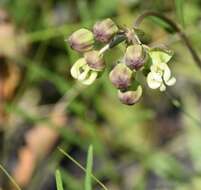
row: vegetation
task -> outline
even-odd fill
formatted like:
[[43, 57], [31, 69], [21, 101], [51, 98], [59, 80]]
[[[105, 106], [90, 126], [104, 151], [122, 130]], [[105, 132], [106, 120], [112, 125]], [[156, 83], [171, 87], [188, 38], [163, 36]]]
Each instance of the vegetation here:
[[[56, 0], [37, 1], [17, 0], [1, 0], [0, 5], [0, 190], [20, 189], [27, 190], [43, 190], [47, 189], [68, 190], [90, 190], [94, 189], [113, 190], [174, 190], [199, 190], [201, 186], [201, 121], [200, 117], [201, 77], [200, 61], [201, 55], [201, 11], [201, 5], [199, 0], [174, 0], [170, 1], [154, 0]], [[161, 80], [157, 90], [152, 88], [153, 84], [140, 74], [136, 76], [142, 86], [137, 100], [130, 103], [124, 99], [124, 90], [121, 85], [116, 83], [116, 72], [111, 72], [122, 57], [126, 53], [128, 60], [134, 57], [131, 51], [136, 51], [137, 47], [133, 46], [126, 52], [124, 38], [118, 33], [118, 29], [132, 28], [134, 22], [135, 31], [141, 42], [152, 49], [156, 47], [171, 50], [171, 54], [166, 54], [171, 60], [168, 64], [175, 81], [173, 86], [167, 86], [166, 91], [160, 91], [172, 78]], [[94, 24], [108, 18], [107, 22], [112, 23], [113, 29], [118, 36], [110, 45], [111, 49], [104, 50], [101, 44], [96, 44], [97, 49], [103, 51], [106, 65], [103, 71], [103, 63], [101, 59], [95, 71], [96, 79], [91, 85], [84, 85], [73, 78], [79, 78], [71, 69], [83, 55], [83, 49], [78, 42], [76, 47], [81, 53], [76, 53], [72, 48], [72, 43], [65, 42], [73, 33], [81, 28], [89, 30], [93, 28]], [[117, 68], [117, 73], [123, 69], [128, 74], [126, 90], [132, 80], [129, 63], [129, 68], [121, 65]], [[93, 54], [84, 55], [88, 60], [98, 53], [94, 50]], [[145, 76], [151, 71], [150, 66], [144, 70]], [[152, 59], [156, 56], [155, 52], [150, 51], [149, 55]], [[144, 52], [139, 49], [139, 55], [144, 57]], [[90, 45], [94, 43], [89, 33]], [[96, 25], [96, 32], [102, 24]], [[133, 104], [125, 105], [121, 103]]]

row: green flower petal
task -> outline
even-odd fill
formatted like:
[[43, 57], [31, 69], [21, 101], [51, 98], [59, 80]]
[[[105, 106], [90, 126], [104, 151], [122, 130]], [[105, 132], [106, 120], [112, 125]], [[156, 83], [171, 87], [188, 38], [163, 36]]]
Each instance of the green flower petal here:
[[169, 81], [166, 81], [166, 84], [169, 86], [171, 86], [175, 84], [176, 82], [176, 78], [172, 77]]
[[168, 63], [169, 61], [172, 57], [172, 53], [164, 51], [165, 50], [159, 49], [155, 49], [157, 50], [153, 50], [149, 51], [149, 54], [152, 60], [153, 64], [158, 64], [160, 65], [162, 63]]
[[89, 77], [82, 81], [83, 84], [87, 85], [91, 85], [96, 79], [98, 75], [99, 74], [95, 71], [91, 71]]
[[78, 79], [79, 75], [80, 77], [81, 72], [81, 68], [85, 65], [87, 65], [85, 59], [84, 58], [80, 58], [82, 59], [77, 60], [72, 67], [70, 72], [73, 78]]

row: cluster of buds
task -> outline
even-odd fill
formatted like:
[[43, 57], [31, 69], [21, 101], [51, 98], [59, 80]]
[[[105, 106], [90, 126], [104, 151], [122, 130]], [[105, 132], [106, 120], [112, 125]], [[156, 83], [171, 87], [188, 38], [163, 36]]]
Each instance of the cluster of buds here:
[[83, 28], [76, 31], [69, 37], [68, 41], [69, 43], [71, 48], [78, 52], [83, 53], [83, 58], [80, 58], [73, 66], [71, 70], [71, 75], [76, 79], [77, 79], [83, 83], [83, 84], [88, 85], [92, 84], [96, 79], [100, 73], [104, 70], [105, 66], [104, 56], [104, 52], [110, 47], [107, 45], [100, 50], [95, 50], [95, 42], [108, 43], [119, 30], [115, 23], [110, 19], [109, 18], [102, 21], [96, 23], [93, 28], [93, 31]]
[[[166, 89], [166, 85], [169, 86], [173, 85], [176, 81], [175, 77], [171, 77], [171, 72], [167, 64], [172, 57], [172, 53], [161, 48], [151, 48], [144, 44], [142, 44], [134, 29], [126, 29], [120, 28], [109, 18], [95, 24], [92, 31], [84, 28], [76, 31], [69, 37], [68, 41], [72, 49], [83, 54], [82, 58], [75, 62], [71, 69], [71, 75], [85, 85], [89, 85], [93, 83], [104, 69], [106, 65], [104, 59], [104, 53], [120, 43], [124, 42], [126, 46], [125, 54], [119, 62], [114, 66], [109, 75], [109, 79], [117, 90], [118, 98], [123, 104], [132, 105], [138, 102], [142, 95], [142, 87], [137, 78], [139, 72], [146, 77], [148, 86], [152, 89], [160, 89], [160, 91], [164, 91]], [[100, 50], [96, 50], [95, 46], [97, 42], [105, 44]]]

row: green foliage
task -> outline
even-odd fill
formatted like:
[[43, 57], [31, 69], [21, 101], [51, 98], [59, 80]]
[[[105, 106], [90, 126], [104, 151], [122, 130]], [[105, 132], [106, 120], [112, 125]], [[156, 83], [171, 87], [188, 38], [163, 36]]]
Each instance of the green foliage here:
[[175, 0], [175, 4], [177, 16], [182, 26], [185, 26], [184, 15], [184, 0]]
[[56, 182], [57, 190], [64, 190], [62, 180], [61, 174], [59, 170], [56, 170], [55, 174]]
[[94, 146], [90, 145], [88, 151], [87, 161], [86, 170], [85, 185], [85, 190], [91, 190], [92, 188], [92, 184], [91, 179], [93, 164], [93, 147]]
[[[63, 148], [58, 151], [52, 147], [48, 154], [43, 151], [28, 185], [21, 189], [36, 190], [45, 189], [43, 185], [47, 183], [50, 176], [58, 169], [55, 174], [58, 190], [65, 188], [71, 190], [90, 190], [96, 188], [108, 190], [100, 181], [104, 180], [109, 189], [137, 189], [141, 190], [150, 189], [164, 189], [187, 190], [192, 189], [199, 190], [201, 182], [200, 174], [201, 166], [200, 93], [201, 75], [192, 58], [177, 36], [173, 34], [171, 28], [161, 20], [151, 17], [151, 21], [144, 22], [138, 32], [144, 42], [157, 46], [164, 43], [175, 51], [170, 67], [177, 80], [176, 86], [168, 89], [181, 101], [172, 103], [171, 99], [165, 95], [148, 89], [144, 77], [142, 81], [144, 86], [142, 99], [138, 105], [131, 107], [122, 105], [118, 100], [116, 92], [109, 81], [108, 75], [117, 60], [123, 56], [124, 47], [120, 45], [107, 53], [105, 57], [108, 67], [93, 85], [86, 87], [76, 84], [70, 75], [70, 69], [73, 64], [80, 56], [76, 54], [70, 49], [65, 40], [72, 32], [81, 27], [91, 28], [93, 23], [102, 18], [112, 17], [122, 28], [125, 24], [131, 27], [133, 20], [145, 10], [155, 10], [171, 18], [175, 18], [181, 25], [185, 24], [185, 32], [200, 55], [201, 49], [201, 43], [199, 23], [201, 16], [201, 6], [199, 0], [186, 1], [182, 0], [169, 1], [153, 0], [57, 0], [37, 1], [17, 0], [2, 0], [0, 4], [8, 10], [11, 16], [12, 23], [16, 30], [16, 42], [22, 50], [17, 54], [15, 58], [9, 59], [11, 67], [17, 66], [20, 71], [20, 80], [6, 102], [0, 97], [0, 112], [5, 111], [6, 118], [0, 125], [1, 138], [0, 147], [0, 160], [6, 168], [13, 168], [18, 163], [21, 150], [27, 145], [32, 129], [44, 126], [54, 130], [57, 139], [52, 144], [57, 142]], [[64, 94], [67, 94], [66, 107], [64, 116], [53, 118], [51, 114], [52, 109]], [[8, 187], [14, 175], [0, 166], [2, 172], [0, 177]], [[89, 144], [93, 144], [93, 148], [89, 147], [86, 169], [82, 164], [86, 158], [85, 151]], [[18, 81], [14, 77], [6, 85], [7, 90]], [[0, 76], [0, 96], [5, 93], [2, 89], [4, 74]], [[53, 119], [64, 121], [62, 126], [57, 126], [52, 123]], [[96, 165], [95, 176], [92, 172], [92, 165]], [[2, 178], [5, 174], [11, 179]], [[44, 138], [44, 145], [47, 139], [45, 133]], [[93, 154], [98, 158], [93, 161]], [[171, 32], [166, 34], [162, 29]], [[19, 73], [14, 69], [15, 76]], [[150, 36], [148, 39], [144, 32]], [[180, 109], [182, 105], [185, 112]], [[142, 78], [140, 74], [136, 78]], [[41, 149], [42, 145], [35, 150]], [[0, 62], [0, 73], [2, 68]], [[98, 49], [100, 44], [96, 44]]]

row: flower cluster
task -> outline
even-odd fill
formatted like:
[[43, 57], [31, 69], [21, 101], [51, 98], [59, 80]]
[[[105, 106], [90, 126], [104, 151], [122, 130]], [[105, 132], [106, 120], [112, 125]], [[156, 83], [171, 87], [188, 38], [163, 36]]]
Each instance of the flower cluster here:
[[95, 40], [96, 41], [103, 43], [108, 43], [112, 38], [118, 31], [119, 30], [115, 23], [110, 19], [109, 18], [102, 21], [96, 23], [93, 28], [93, 31], [83, 28], [76, 31], [69, 37], [68, 41], [72, 49], [73, 49], [78, 52], [84, 53], [83, 58], [80, 58], [73, 66], [71, 70], [71, 75], [76, 79], [83, 83], [83, 84], [88, 85], [92, 84], [98, 76], [98, 74], [104, 70], [105, 66], [104, 57], [104, 53], [109, 47], [110, 46], [106, 46], [100, 50], [99, 51], [94, 49], [95, 44]]
[[[109, 18], [95, 24], [92, 31], [84, 28], [77, 30], [69, 37], [68, 41], [72, 49], [76, 50], [78, 52], [83, 53], [83, 57], [76, 61], [71, 70], [71, 75], [85, 85], [89, 85], [93, 83], [104, 69], [106, 65], [104, 59], [104, 53], [120, 43], [124, 42], [126, 46], [126, 49], [123, 57], [113, 68], [109, 74], [109, 79], [118, 91], [118, 98], [123, 104], [132, 105], [139, 101], [142, 95], [142, 87], [137, 78], [138, 74], [143, 74], [146, 78], [148, 86], [152, 89], [160, 89], [160, 91], [166, 90], [166, 86], [170, 86], [175, 84], [176, 80], [174, 77], [171, 77], [171, 72], [167, 64], [171, 60], [172, 54], [170, 51], [159, 48], [151, 48], [144, 44], [142, 44], [134, 29], [121, 29]], [[102, 49], [98, 50], [95, 49], [95, 43], [97, 42], [105, 44]]]

